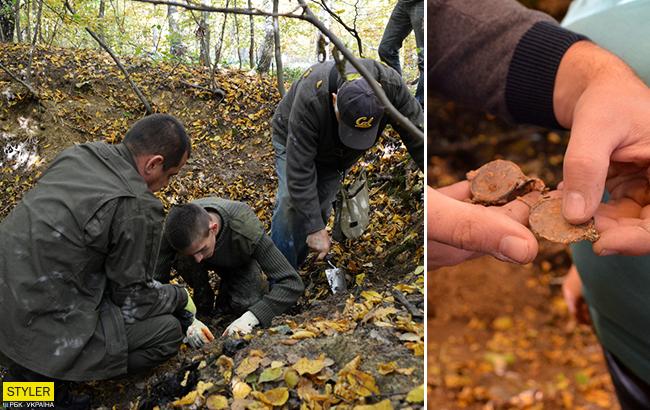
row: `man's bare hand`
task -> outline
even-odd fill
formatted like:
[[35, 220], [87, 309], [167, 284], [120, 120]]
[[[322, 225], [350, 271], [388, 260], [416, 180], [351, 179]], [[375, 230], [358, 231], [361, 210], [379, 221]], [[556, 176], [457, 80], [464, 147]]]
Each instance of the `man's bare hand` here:
[[466, 202], [470, 197], [469, 182], [464, 181], [436, 190], [428, 187], [428, 236], [427, 240], [429, 269], [457, 264], [465, 260], [488, 254], [505, 261], [520, 263], [528, 263], [536, 256], [538, 248], [537, 242], [532, 233], [526, 228], [530, 207], [540, 196], [540, 192], [532, 192], [521, 198], [499, 207], [487, 207]]
[[322, 260], [326, 256], [330, 249], [331, 245], [331, 241], [328, 233], [326, 229], [321, 230], [308, 235], [306, 239], [306, 242], [310, 249], [318, 253], [317, 259]]

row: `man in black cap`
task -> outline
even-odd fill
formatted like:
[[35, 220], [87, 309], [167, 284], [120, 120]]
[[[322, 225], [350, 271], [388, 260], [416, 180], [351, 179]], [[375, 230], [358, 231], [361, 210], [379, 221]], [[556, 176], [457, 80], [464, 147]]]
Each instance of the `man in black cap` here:
[[[341, 78], [333, 61], [313, 65], [294, 84], [279, 104], [272, 121], [274, 146], [276, 157], [276, 169], [279, 184], [271, 230], [272, 240], [293, 266], [297, 268], [305, 261], [309, 247], [317, 252], [320, 260], [329, 252], [330, 239], [326, 226], [332, 203], [340, 186], [344, 172], [367, 150], [373, 146], [390, 120], [382, 105], [366, 81], [349, 64], [346, 68], [347, 82]], [[400, 75], [393, 69], [373, 60], [361, 59], [362, 63], [381, 86], [393, 106], [418, 127], [423, 130], [423, 109], [411, 94]], [[398, 133], [413, 159], [423, 169], [423, 140], [409, 133], [397, 124], [391, 124]]]

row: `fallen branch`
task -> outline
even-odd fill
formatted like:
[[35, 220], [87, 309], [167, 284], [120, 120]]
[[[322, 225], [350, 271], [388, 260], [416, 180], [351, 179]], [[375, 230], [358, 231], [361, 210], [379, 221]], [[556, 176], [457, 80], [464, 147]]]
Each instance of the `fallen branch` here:
[[29, 91], [35, 98], [40, 99], [40, 97], [37, 91], [28, 83], [24, 81], [15, 75], [5, 66], [1, 63], [0, 64], [0, 68], [6, 72], [11, 78], [25, 87], [29, 90]]
[[[145, 107], [146, 112], [148, 115], [153, 113], [151, 106], [146, 98], [132, 79], [130, 75], [126, 69], [112, 50], [94, 31], [87, 27], [84, 28], [112, 58], [118, 67], [122, 72], [125, 76], [131, 87]], [[69, 12], [73, 14], [77, 14], [72, 8], [67, 0], [66, 0], [65, 5]]]
[[410, 302], [401, 291], [394, 289], [393, 288], [392, 293], [397, 300], [407, 309], [413, 318], [424, 319], [424, 313]]

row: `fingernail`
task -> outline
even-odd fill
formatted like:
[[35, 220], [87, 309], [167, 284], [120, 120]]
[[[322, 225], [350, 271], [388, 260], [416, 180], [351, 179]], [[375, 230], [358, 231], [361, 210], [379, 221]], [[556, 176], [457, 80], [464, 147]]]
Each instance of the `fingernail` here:
[[618, 252], [614, 250], [602, 249], [598, 254], [598, 256], [605, 256], [618, 255]]
[[585, 214], [586, 204], [585, 200], [582, 194], [576, 191], [572, 191], [565, 194], [564, 210], [563, 209], [565, 218], [573, 220], [578, 220], [584, 218]]
[[506, 236], [500, 241], [499, 248], [499, 253], [504, 257], [512, 261], [519, 263], [524, 263], [528, 262], [529, 256], [529, 252], [528, 245], [527, 241], [518, 237], [512, 236]]

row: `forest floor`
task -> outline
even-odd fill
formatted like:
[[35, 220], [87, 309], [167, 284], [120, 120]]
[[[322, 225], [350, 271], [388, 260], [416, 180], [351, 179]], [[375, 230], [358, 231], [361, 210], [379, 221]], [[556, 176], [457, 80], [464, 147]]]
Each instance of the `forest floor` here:
[[[561, 293], [561, 282], [570, 265], [570, 255], [567, 247], [541, 241], [539, 255], [533, 263], [523, 266], [504, 263], [490, 257], [485, 257], [428, 273], [427, 296], [428, 408], [437, 410], [456, 409], [612, 409], [618, 406], [600, 348], [592, 329], [585, 325], [577, 325], [570, 317]], [[508, 159], [518, 164], [527, 175], [537, 175], [553, 188], [561, 181], [561, 164], [569, 135], [532, 127], [512, 127], [483, 114], [464, 109], [436, 98], [430, 98], [428, 127], [429, 153], [428, 183], [432, 186], [444, 186], [465, 178], [464, 173], [496, 158]]]
[[[415, 166], [393, 131], [387, 131], [379, 144], [361, 160], [368, 172], [371, 197], [371, 224], [360, 240], [334, 244], [332, 254], [334, 262], [348, 273], [348, 295], [332, 295], [324, 274], [326, 264], [310, 259], [300, 273], [307, 289], [297, 306], [286, 315], [275, 319], [271, 328], [260, 330], [243, 339], [219, 339], [197, 351], [184, 346], [178, 356], [148, 374], [82, 384], [76, 390], [91, 396], [93, 408], [115, 409], [188, 408], [330, 408], [421, 408], [424, 394], [424, 319], [410, 314], [424, 309], [423, 234], [423, 174]], [[124, 63], [156, 111], [177, 115], [187, 127], [193, 146], [192, 158], [177, 177], [158, 195], [166, 207], [211, 194], [249, 203], [268, 228], [276, 189], [270, 120], [279, 97], [271, 79], [239, 71], [217, 71], [214, 81], [226, 96], [211, 92], [209, 71], [177, 64], [125, 59]], [[27, 73], [29, 47], [18, 45], [0, 45], [1, 61], [16, 75], [30, 82], [38, 91], [38, 98], [0, 70], [0, 218], [4, 218], [59, 151], [73, 144], [96, 140], [118, 143], [130, 125], [144, 115], [143, 107], [108, 55], [91, 50], [35, 49], [31, 73]], [[218, 336], [232, 318], [203, 318]]]

